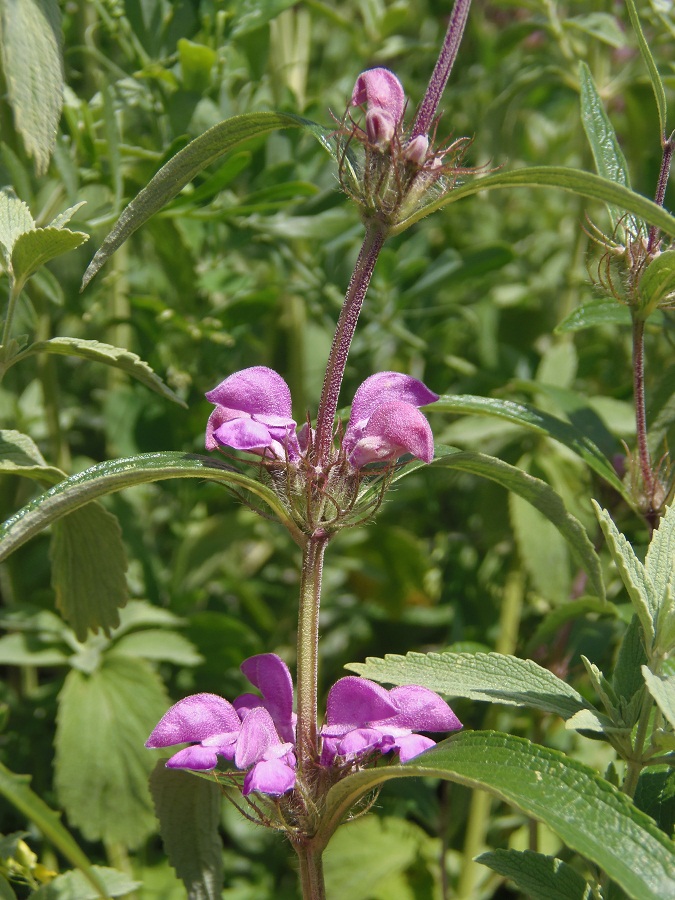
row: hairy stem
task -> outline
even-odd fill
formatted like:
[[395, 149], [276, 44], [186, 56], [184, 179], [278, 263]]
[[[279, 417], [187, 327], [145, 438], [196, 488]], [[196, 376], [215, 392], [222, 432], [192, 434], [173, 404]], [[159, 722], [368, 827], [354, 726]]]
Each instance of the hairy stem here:
[[9, 279], [10, 286], [8, 304], [2, 332], [2, 336], [0, 342], [0, 346], [6, 347], [8, 343], [11, 331], [11, 327], [18, 298], [21, 292], [22, 285], [18, 285], [11, 275]]
[[299, 870], [302, 896], [303, 900], [325, 900], [326, 896], [321, 853], [315, 851], [311, 844], [302, 846], [296, 846], [299, 862]]
[[655, 484], [647, 440], [647, 434], [644, 381], [644, 320], [639, 317], [634, 316], [632, 326], [633, 337], [632, 348], [634, 399], [635, 408], [637, 443], [642, 484], [647, 506], [645, 513], [652, 526], [654, 525], [654, 502]]
[[318, 412], [315, 442], [315, 462], [320, 466], [325, 467], [329, 461], [332, 447], [334, 423], [338, 400], [349, 351], [361, 309], [373, 272], [378, 257], [388, 233], [379, 223], [369, 223], [353, 274], [350, 280], [336, 329], [328, 360]]
[[456, 58], [463, 35], [469, 12], [471, 0], [456, 0], [450, 19], [442, 48], [414, 122], [411, 133], [411, 139], [421, 135], [426, 135], [431, 128], [444, 90]]
[[[671, 167], [673, 152], [675, 149], [675, 131], [668, 138], [663, 140], [662, 145], [662, 161], [655, 196], [655, 201], [659, 206], [663, 206], [667, 186]], [[654, 252], [658, 241], [659, 233], [658, 229], [653, 225], [649, 231], [647, 251], [649, 255]]]
[[303, 553], [299, 607], [297, 646], [297, 722], [296, 737], [299, 777], [303, 776], [316, 761], [317, 745], [317, 701], [319, 614], [323, 562], [325, 550], [329, 537], [325, 532], [320, 531], [308, 538]]

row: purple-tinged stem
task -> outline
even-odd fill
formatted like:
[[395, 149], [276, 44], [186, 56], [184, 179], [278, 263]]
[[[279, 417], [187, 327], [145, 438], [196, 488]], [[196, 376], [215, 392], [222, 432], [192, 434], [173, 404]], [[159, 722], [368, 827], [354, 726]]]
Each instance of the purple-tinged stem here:
[[373, 272], [378, 257], [387, 235], [386, 230], [377, 223], [369, 223], [354, 271], [350, 280], [338, 321], [329, 356], [318, 410], [316, 430], [314, 459], [316, 464], [325, 468], [330, 459], [333, 440], [334, 422], [338, 404], [338, 400], [349, 351], [361, 309]]
[[[675, 149], [675, 132], [673, 132], [668, 139], [664, 139], [662, 149], [662, 160], [654, 203], [663, 206], [672, 160], [673, 152]], [[659, 232], [655, 226], [652, 226], [649, 231], [647, 251], [650, 254], [655, 251]]]
[[311, 844], [306, 846], [296, 846], [296, 851], [298, 855], [300, 880], [303, 900], [325, 900], [326, 896], [321, 853], [315, 851]]
[[639, 460], [643, 489], [648, 502], [647, 515], [651, 522], [653, 510], [654, 486], [654, 476], [648, 447], [645, 402], [644, 375], [644, 320], [634, 316], [632, 325], [633, 333], [632, 358], [633, 364], [633, 379], [637, 440]]
[[411, 140], [420, 135], [426, 135], [430, 131], [443, 93], [457, 55], [468, 17], [471, 0], [456, 0], [440, 54], [430, 79], [427, 89], [417, 113], [411, 132]]

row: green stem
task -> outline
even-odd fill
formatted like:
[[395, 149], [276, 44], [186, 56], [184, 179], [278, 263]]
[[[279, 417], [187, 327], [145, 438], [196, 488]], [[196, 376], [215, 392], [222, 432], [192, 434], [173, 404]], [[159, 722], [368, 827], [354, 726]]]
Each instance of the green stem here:
[[317, 704], [319, 615], [323, 559], [329, 536], [320, 530], [308, 538], [303, 554], [299, 606], [297, 646], [297, 715], [296, 744], [299, 779], [304, 779], [316, 763], [317, 745]]
[[650, 694], [645, 690], [641, 712], [636, 731], [631, 758], [627, 760], [626, 774], [621, 790], [632, 799], [636, 789], [639, 777], [644, 766], [643, 754], [650, 721], [653, 702]]
[[326, 896], [321, 852], [316, 852], [311, 844], [296, 847], [300, 866], [299, 870], [302, 896], [303, 900], [325, 900]]
[[9, 298], [5, 320], [3, 326], [2, 337], [0, 346], [6, 347], [8, 343], [10, 335], [13, 318], [17, 301], [22, 289], [22, 284], [18, 284], [10, 274], [9, 279], [10, 290], [9, 291]]

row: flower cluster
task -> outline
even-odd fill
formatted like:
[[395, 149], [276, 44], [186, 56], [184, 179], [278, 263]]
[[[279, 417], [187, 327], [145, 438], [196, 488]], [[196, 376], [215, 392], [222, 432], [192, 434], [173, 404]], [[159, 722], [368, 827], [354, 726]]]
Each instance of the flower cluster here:
[[[206, 449], [211, 450], [224, 446], [261, 455], [267, 463], [284, 462], [297, 467], [307, 456], [312, 437], [309, 427], [304, 424], [299, 430], [292, 414], [290, 389], [284, 379], [272, 369], [257, 365], [232, 374], [205, 396], [217, 406], [209, 417], [206, 432]], [[358, 470], [370, 463], [394, 461], [404, 454], [410, 454], [426, 462], [433, 460], [433, 437], [429, 424], [417, 407], [435, 402], [439, 398], [421, 382], [409, 376], [393, 372], [381, 372], [365, 380], [355, 394], [350, 419], [342, 441], [342, 449], [350, 468]]]
[[[295, 723], [292, 680], [287, 665], [275, 654], [261, 654], [245, 660], [240, 669], [263, 696], [249, 693], [239, 696], [232, 704], [215, 694], [203, 693], [187, 697], [170, 708], [150, 735], [145, 747], [153, 749], [188, 743], [188, 747], [178, 751], [166, 763], [167, 767], [200, 771], [216, 769], [219, 757], [233, 762], [236, 768], [245, 772], [243, 795], [256, 791], [273, 796], [280, 796], [292, 790], [296, 784]], [[430, 690], [419, 686], [396, 687], [389, 691], [366, 679], [349, 676], [337, 681], [328, 694], [326, 723], [320, 732], [323, 742], [319, 765], [326, 767], [338, 766], [345, 762], [357, 765], [376, 753], [398, 752], [401, 762], [411, 759], [436, 743], [416, 731], [453, 731], [463, 727], [447, 703]]]

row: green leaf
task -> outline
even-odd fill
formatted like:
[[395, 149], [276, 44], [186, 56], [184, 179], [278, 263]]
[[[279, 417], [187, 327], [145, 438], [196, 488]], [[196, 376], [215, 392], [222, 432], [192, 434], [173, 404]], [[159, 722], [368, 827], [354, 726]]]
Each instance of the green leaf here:
[[89, 882], [99, 892], [94, 896], [107, 897], [106, 890], [97, 873], [93, 871], [86, 856], [60, 821], [60, 816], [46, 805], [29, 787], [30, 777], [13, 773], [0, 763], [0, 794], [38, 828], [47, 840], [74, 866], [81, 870]]
[[166, 853], [170, 862], [185, 885], [190, 900], [220, 900], [223, 887], [222, 843], [218, 835], [221, 801], [221, 792], [217, 783], [197, 778], [188, 772], [166, 769], [162, 760], [158, 761], [150, 777], [150, 787]]
[[477, 857], [476, 861], [485, 865], [514, 882], [517, 888], [533, 900], [593, 900], [592, 888], [580, 874], [562, 860], [528, 850], [522, 851], [498, 849], [494, 851], [486, 852]]
[[32, 478], [52, 484], [62, 480], [65, 474], [59, 468], [48, 466], [37, 446], [30, 437], [14, 430], [0, 430], [0, 473], [13, 474]]
[[81, 232], [75, 232], [62, 227], [49, 227], [45, 228], [35, 228], [20, 235], [15, 242], [12, 252], [12, 265], [14, 277], [18, 286], [22, 286], [29, 277], [43, 265], [58, 256], [75, 249], [90, 238], [88, 234]]
[[0, 637], [0, 664], [5, 665], [28, 666], [62, 666], [68, 664], [68, 656], [63, 645], [59, 647], [47, 644], [38, 635], [27, 633], [14, 633]]
[[187, 666], [197, 666], [205, 660], [195, 649], [191, 642], [179, 634], [160, 629], [148, 629], [125, 635], [115, 642], [113, 652], [156, 661], [168, 661], [176, 665]]
[[641, 55], [649, 74], [657, 106], [661, 135], [665, 137], [667, 128], [667, 109], [665, 89], [647, 41], [642, 30], [634, 0], [625, 0], [632, 26], [636, 36]]
[[544, 166], [517, 169], [509, 172], [502, 172], [481, 178], [452, 189], [449, 193], [419, 210], [392, 229], [391, 235], [399, 234], [426, 216], [454, 202], [480, 192], [502, 188], [525, 187], [529, 188], [548, 187], [556, 188], [618, 207], [654, 225], [668, 235], [675, 236], [675, 218], [655, 203], [621, 185], [614, 183], [595, 174], [566, 167]]
[[647, 641], [650, 645], [655, 635], [654, 622], [659, 609], [654, 586], [642, 563], [637, 558], [629, 542], [617, 529], [608, 512], [592, 501], [596, 514], [610, 551], [643, 629]]
[[509, 400], [503, 400], [472, 395], [443, 395], [432, 407], [433, 412], [443, 412], [457, 414], [484, 415], [503, 419], [555, 440], [574, 452], [595, 472], [623, 496], [627, 498], [625, 489], [610, 462], [593, 441], [575, 426], [526, 404]]
[[266, 0], [265, 4], [254, 0], [238, 0], [236, 5], [237, 9], [233, 32], [233, 36], [240, 37], [258, 29], [268, 23], [286, 9], [294, 5], [294, 0]]
[[644, 647], [642, 629], [638, 617], [633, 616], [624, 634], [620, 644], [612, 677], [612, 687], [614, 692], [619, 698], [623, 698], [626, 703], [630, 703], [636, 692], [643, 690], [644, 682], [641, 669], [647, 658]]
[[176, 395], [153, 370], [150, 366], [137, 355], [129, 350], [97, 341], [70, 337], [56, 337], [49, 340], [33, 343], [23, 351], [17, 359], [41, 353], [48, 353], [81, 358], [111, 366], [124, 372], [160, 395], [186, 408], [185, 402]]
[[368, 656], [366, 663], [349, 663], [345, 668], [373, 681], [395, 685], [416, 684], [452, 698], [456, 697], [532, 708], [568, 719], [581, 710], [593, 709], [576, 690], [549, 671], [533, 661], [496, 653], [423, 653], [411, 652], [404, 656], [389, 654], [382, 659]]
[[[612, 124], [606, 112], [593, 80], [590, 69], [582, 60], [579, 65], [581, 116], [584, 129], [589, 142], [598, 174], [610, 181], [630, 188], [630, 180], [626, 160], [618, 141]], [[617, 226], [622, 217], [622, 210], [610, 204], [609, 209], [613, 227]], [[637, 234], [638, 225], [632, 222], [630, 231]]]
[[[473, 451], [462, 451], [455, 448], [438, 447], [436, 457], [431, 465], [433, 468], [444, 467], [468, 472], [494, 481], [528, 501], [556, 526], [568, 543], [576, 560], [589, 576], [589, 583], [595, 593], [604, 600], [605, 594], [599, 558], [585, 530], [578, 520], [567, 511], [560, 496], [546, 483], [497, 458]], [[412, 464], [407, 471], [414, 470]]]
[[217, 459], [179, 452], [161, 452], [134, 456], [96, 465], [61, 482], [32, 501], [4, 522], [0, 528], [0, 561], [32, 537], [63, 516], [100, 497], [131, 486], [172, 478], [195, 478], [211, 480], [222, 484], [237, 492], [249, 492], [263, 500], [278, 517], [301, 546], [305, 539], [272, 490]]
[[323, 845], [360, 796], [389, 780], [400, 777], [433, 776], [486, 790], [548, 826], [570, 848], [598, 865], [634, 900], [675, 900], [675, 846], [648, 816], [638, 810], [627, 797], [586, 766], [557, 751], [542, 747], [521, 738], [493, 732], [467, 732], [457, 734], [404, 765], [362, 771], [346, 778], [332, 788], [327, 797], [325, 813], [315, 839], [318, 846]]
[[128, 596], [125, 574], [127, 563], [120, 527], [117, 518], [97, 503], [91, 503], [74, 511], [65, 518], [55, 523], [50, 549], [52, 565], [52, 584], [56, 597], [56, 605], [71, 626], [80, 641], [85, 640], [88, 630], [109, 632], [119, 624], [119, 608], [126, 604]]
[[638, 288], [640, 299], [640, 307], [639, 311], [640, 317], [645, 319], [651, 315], [659, 306], [670, 302], [675, 288], [675, 250], [666, 250], [650, 262], [644, 270], [638, 282]]
[[[59, 875], [47, 884], [43, 885], [30, 895], [30, 900], [96, 900], [101, 895], [92, 888], [79, 871], [74, 871]], [[141, 886], [141, 882], [133, 880], [126, 874], [111, 868], [100, 866], [92, 866], [92, 870], [106, 888], [106, 896], [111, 898], [124, 897]]]
[[563, 22], [563, 27], [580, 31], [589, 35], [615, 48], [620, 48], [626, 46], [626, 38], [615, 16], [610, 13], [598, 12], [593, 12], [583, 15], [566, 17]]
[[[555, 603], [564, 603], [569, 599], [572, 576], [567, 543], [555, 526], [528, 502], [514, 493], [509, 493], [509, 517], [519, 556], [530, 579], [533, 589], [543, 597]], [[523, 463], [522, 457], [518, 465]]]
[[631, 314], [629, 308], [614, 299], [598, 298], [582, 304], [574, 309], [556, 326], [555, 333], [561, 334], [583, 330], [588, 328], [606, 325], [614, 325], [629, 326], [631, 322]]
[[13, 190], [4, 187], [0, 192], [0, 250], [5, 268], [11, 271], [11, 262], [12, 250], [17, 240], [21, 235], [35, 229], [35, 223], [27, 205], [17, 197]]
[[672, 728], [675, 729], [675, 675], [665, 676], [660, 676], [653, 673], [647, 666], [643, 666], [642, 671], [648, 690]]
[[86, 286], [106, 261], [127, 239], [138, 228], [170, 200], [201, 171], [231, 149], [249, 139], [262, 136], [280, 128], [299, 127], [319, 128], [308, 121], [293, 115], [268, 112], [260, 112], [236, 116], [219, 123], [191, 142], [173, 157], [159, 170], [148, 184], [126, 208], [94, 257], [83, 277], [82, 288]]
[[64, 88], [61, 23], [58, 0], [6, 0], [0, 4], [0, 32], [2, 36], [0, 47], [7, 91], [17, 130], [22, 136], [28, 155], [34, 159], [37, 175], [46, 173], [56, 141], [63, 102]]
[[657, 528], [653, 533], [645, 558], [645, 571], [654, 586], [657, 606], [661, 606], [665, 599], [668, 588], [675, 589], [675, 502], [667, 509]]
[[99, 669], [90, 674], [71, 669], [59, 696], [56, 738], [55, 782], [60, 799], [71, 823], [79, 828], [86, 839], [119, 842], [128, 847], [136, 847], [155, 829], [155, 822], [147, 780], [154, 763], [153, 755], [145, 749], [144, 742], [169, 705], [161, 680], [145, 661], [107, 653]]
[[[0, 900], [17, 900], [16, 895], [12, 889], [8, 881], [0, 873]], [[100, 896], [98, 893], [96, 896]]]

